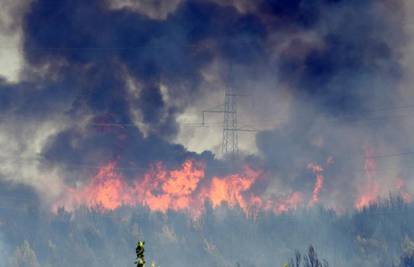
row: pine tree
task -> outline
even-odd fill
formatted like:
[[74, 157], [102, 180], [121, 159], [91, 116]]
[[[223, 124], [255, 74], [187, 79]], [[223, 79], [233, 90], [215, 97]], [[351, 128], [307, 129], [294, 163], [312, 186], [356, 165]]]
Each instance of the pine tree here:
[[290, 259], [288, 266], [289, 267], [302, 267], [300, 266], [307, 267], [329, 267], [328, 261], [324, 260], [319, 260], [316, 251], [312, 245], [308, 248], [308, 250], [307, 254], [302, 257], [302, 256], [299, 251], [295, 251], [295, 257], [294, 259]]
[[34, 251], [31, 247], [28, 241], [25, 240], [19, 247], [17, 247], [14, 253], [14, 256], [11, 261], [11, 266], [22, 267], [39, 267], [39, 265], [36, 254]]

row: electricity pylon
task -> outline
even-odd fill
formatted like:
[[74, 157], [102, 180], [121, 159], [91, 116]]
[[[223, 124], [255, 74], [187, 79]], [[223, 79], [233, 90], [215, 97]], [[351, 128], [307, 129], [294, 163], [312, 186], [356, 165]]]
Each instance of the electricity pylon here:
[[238, 133], [240, 129], [238, 129], [237, 122], [238, 118], [237, 113], [237, 96], [234, 92], [232, 86], [227, 86], [225, 93], [225, 100], [223, 114], [224, 112], [223, 128], [222, 147], [222, 151], [223, 155], [229, 154], [233, 157], [238, 154]]
[[232, 81], [232, 65], [230, 65], [229, 75], [229, 79], [226, 85], [224, 99], [224, 105], [222, 104], [212, 109], [204, 110], [202, 114], [202, 127], [208, 127], [205, 123], [205, 113], [224, 113], [223, 124], [223, 128], [222, 145], [221, 149], [223, 155], [230, 155], [232, 159], [236, 158], [239, 151], [239, 132], [257, 132], [258, 130], [248, 127], [244, 127], [240, 128], [238, 125], [237, 101], [239, 97], [245, 97], [250, 95], [243, 94], [239, 94], [235, 92], [234, 87]]

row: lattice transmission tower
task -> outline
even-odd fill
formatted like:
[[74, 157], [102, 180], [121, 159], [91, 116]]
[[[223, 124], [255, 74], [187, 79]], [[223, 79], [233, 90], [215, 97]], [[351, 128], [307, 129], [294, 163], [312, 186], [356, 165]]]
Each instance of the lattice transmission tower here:
[[243, 94], [239, 94], [234, 88], [232, 81], [232, 77], [233, 67], [231, 63], [230, 65], [229, 78], [226, 85], [224, 92], [224, 104], [221, 104], [211, 109], [203, 110], [203, 114], [202, 127], [208, 127], [205, 121], [205, 113], [224, 113], [223, 126], [223, 138], [221, 147], [221, 151], [223, 155], [230, 155], [234, 160], [239, 152], [239, 132], [252, 132], [254, 133], [258, 131], [250, 126], [246, 125], [241, 127], [238, 125], [237, 108], [237, 103], [238, 98], [243, 97], [250, 97], [250, 95]]
[[227, 86], [225, 90], [225, 100], [223, 113], [224, 113], [223, 127], [222, 150], [222, 154], [229, 154], [234, 156], [238, 154], [238, 133], [239, 131], [237, 123], [238, 118], [237, 111], [237, 99], [238, 95], [235, 94], [232, 86]]
[[[230, 79], [225, 88], [224, 103], [212, 109], [207, 110], [203, 110], [202, 123], [202, 127], [208, 127], [205, 121], [205, 113], [224, 113], [223, 125], [223, 129], [222, 144], [221, 151], [223, 155], [229, 155], [233, 158], [235, 158], [239, 151], [239, 132], [257, 132], [257, 130], [249, 127], [240, 127], [238, 124], [237, 101], [239, 97], [245, 97], [250, 95], [243, 94], [239, 94], [235, 91]], [[232, 72], [230, 69], [230, 74]]]

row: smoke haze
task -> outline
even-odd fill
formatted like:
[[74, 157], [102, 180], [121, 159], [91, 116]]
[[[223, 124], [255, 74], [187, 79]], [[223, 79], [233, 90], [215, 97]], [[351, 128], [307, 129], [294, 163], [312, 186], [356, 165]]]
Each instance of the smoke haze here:
[[[4, 255], [37, 254], [36, 261], [42, 266], [66, 263], [75, 266], [98, 266], [110, 258], [110, 266], [128, 266], [130, 262], [122, 248], [133, 246], [136, 238], [145, 237], [154, 252], [149, 257], [178, 266], [192, 266], [199, 256], [207, 261], [199, 266], [233, 266], [242, 251], [253, 249], [236, 238], [222, 242], [218, 238], [227, 232], [247, 231], [249, 241], [259, 245], [253, 260], [240, 258], [242, 266], [268, 266], [272, 261], [282, 264], [295, 248], [304, 249], [303, 244], [315, 243], [335, 266], [346, 266], [341, 261], [351, 254], [357, 264], [381, 264], [352, 251], [352, 245], [375, 246], [369, 239], [383, 240], [386, 227], [374, 226], [371, 235], [364, 236], [354, 224], [364, 209], [391, 195], [401, 198], [403, 204], [411, 207], [414, 182], [412, 177], [414, 92], [411, 87], [413, 66], [413, 4], [408, 0], [319, 0], [315, 1], [297, 0], [160, 0], [156, 1], [102, 0], [20, 0], [0, 3], [0, 147], [0, 200], [0, 260]], [[236, 160], [221, 154], [223, 113], [207, 113], [201, 126], [203, 110], [223, 110], [224, 92], [230, 86], [238, 95], [238, 127], [252, 131], [239, 133], [240, 152]], [[414, 238], [409, 231], [398, 229], [389, 252], [388, 265], [399, 256], [404, 238]], [[56, 244], [59, 240], [82, 250], [88, 248], [84, 258], [74, 259]], [[290, 242], [287, 237], [274, 236], [274, 245], [267, 235], [274, 228], [279, 232], [299, 231]], [[338, 241], [334, 249], [343, 251], [338, 260], [329, 242], [334, 236]], [[326, 226], [322, 238], [310, 230], [320, 224]], [[100, 248], [109, 254], [105, 260], [95, 255]], [[227, 244], [239, 245], [238, 249], [225, 248]], [[73, 234], [68, 242], [63, 232]], [[297, 228], [289, 228], [289, 222], [294, 222]], [[112, 238], [107, 231], [117, 233]], [[17, 234], [21, 227], [28, 229]], [[121, 220], [125, 225], [115, 226]]]

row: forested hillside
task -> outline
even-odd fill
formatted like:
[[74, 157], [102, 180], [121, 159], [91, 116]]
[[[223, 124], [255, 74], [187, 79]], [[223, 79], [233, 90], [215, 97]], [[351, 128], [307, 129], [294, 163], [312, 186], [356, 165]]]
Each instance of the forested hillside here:
[[134, 244], [139, 238], [146, 241], [146, 256], [162, 266], [248, 266], [282, 266], [295, 256], [296, 249], [306, 253], [309, 245], [313, 245], [320, 256], [332, 266], [391, 266], [400, 262], [405, 266], [412, 266], [414, 231], [414, 205], [406, 205], [400, 198], [390, 198], [354, 214], [337, 215], [333, 212], [317, 207], [310, 210], [304, 210], [278, 215], [267, 213], [260, 213], [253, 217], [248, 217], [239, 209], [229, 209], [224, 206], [213, 211], [207, 204], [206, 213], [197, 222], [183, 214], [171, 212], [166, 214], [152, 213], [144, 209], [123, 208], [112, 212], [101, 213], [97, 210], [80, 209], [72, 213], [66, 212], [62, 209], [55, 215], [34, 207], [27, 203], [26, 207], [13, 210], [14, 216], [8, 216], [9, 209], [0, 210], [0, 228], [2, 235], [1, 253], [8, 262], [2, 262], [4, 267], [9, 266], [132, 266], [134, 258]]

